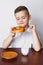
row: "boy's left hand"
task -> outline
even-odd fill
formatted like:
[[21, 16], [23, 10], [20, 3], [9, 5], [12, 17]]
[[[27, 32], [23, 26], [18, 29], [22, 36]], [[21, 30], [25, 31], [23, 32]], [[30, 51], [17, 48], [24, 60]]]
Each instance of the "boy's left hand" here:
[[36, 28], [37, 27], [33, 24], [30, 24], [29, 26], [32, 32], [34, 32]]

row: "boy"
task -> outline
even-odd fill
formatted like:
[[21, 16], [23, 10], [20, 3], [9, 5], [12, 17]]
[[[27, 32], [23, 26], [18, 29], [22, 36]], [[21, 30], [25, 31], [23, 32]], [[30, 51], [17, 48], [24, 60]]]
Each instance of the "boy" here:
[[[16, 16], [17, 23], [18, 25], [24, 27], [25, 28], [25, 32], [16, 34], [12, 33], [8, 36], [8, 38], [4, 40], [3, 47], [3, 48], [7, 49], [5, 48], [9, 48], [8, 47], [11, 43], [13, 40], [12, 47], [18, 48], [21, 48], [21, 52], [26, 55], [28, 54], [29, 48], [31, 48], [31, 44], [32, 46], [35, 51], [39, 51], [41, 48], [41, 44], [36, 31], [36, 26], [32, 24], [29, 25], [29, 21], [31, 18], [31, 17], [28, 10], [25, 6], [20, 6], [16, 8], [14, 12], [15, 18]], [[26, 52], [26, 53], [25, 54], [25, 52]]]

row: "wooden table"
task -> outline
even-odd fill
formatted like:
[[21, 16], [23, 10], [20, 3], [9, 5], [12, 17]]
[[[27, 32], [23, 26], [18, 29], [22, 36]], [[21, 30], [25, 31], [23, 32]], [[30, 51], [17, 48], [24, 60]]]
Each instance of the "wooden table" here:
[[[1, 49], [0, 47], [0, 65], [43, 65], [43, 50], [42, 48], [40, 52], [36, 52], [32, 49], [31, 48], [28, 54], [28, 56], [24, 56], [22, 55], [20, 50], [22, 49], [18, 49], [16, 48], [17, 49], [14, 48], [10, 49], [12, 48], [8, 49], [6, 49], [6, 51], [9, 50], [17, 51], [19, 55], [18, 56], [16, 59], [8, 60], [2, 59], [1, 54], [3, 51], [2, 47]], [[5, 51], [5, 50], [4, 49], [4, 51]]]

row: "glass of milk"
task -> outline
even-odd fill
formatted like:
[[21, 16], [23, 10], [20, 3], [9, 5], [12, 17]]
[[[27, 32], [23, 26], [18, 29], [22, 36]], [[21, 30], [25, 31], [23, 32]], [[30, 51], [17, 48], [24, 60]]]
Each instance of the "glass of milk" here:
[[21, 51], [22, 55], [28, 55], [29, 51], [29, 49], [28, 44], [24, 44], [22, 48], [21, 47]]

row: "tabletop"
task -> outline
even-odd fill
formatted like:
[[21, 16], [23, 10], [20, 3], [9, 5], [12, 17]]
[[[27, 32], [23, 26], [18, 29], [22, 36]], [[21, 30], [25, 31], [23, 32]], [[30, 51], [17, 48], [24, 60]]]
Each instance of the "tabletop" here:
[[[27, 56], [23, 56], [21, 53], [21, 49], [19, 48], [20, 49], [16, 48], [9, 48], [5, 50], [1, 48], [0, 49], [0, 65], [43, 65], [43, 47], [39, 52], [35, 52], [32, 48], [29, 50], [29, 52]], [[9, 50], [18, 52], [18, 54], [17, 58], [9, 60], [4, 59], [1, 57], [1, 53], [4, 51], [8, 51], [6, 50], [11, 51]]]

